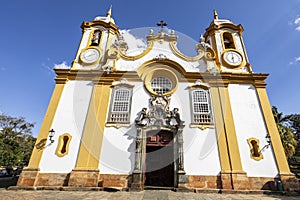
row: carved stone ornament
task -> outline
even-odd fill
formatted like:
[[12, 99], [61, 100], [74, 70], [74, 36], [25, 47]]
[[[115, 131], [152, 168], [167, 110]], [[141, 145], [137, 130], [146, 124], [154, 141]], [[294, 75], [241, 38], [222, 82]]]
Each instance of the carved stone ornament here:
[[149, 100], [150, 107], [148, 112], [147, 108], [142, 108], [142, 109], [138, 114], [138, 116], [135, 121], [137, 126], [143, 127], [146, 126], [162, 126], [177, 127], [183, 125], [184, 121], [183, 122], [180, 118], [179, 109], [174, 107], [173, 111], [170, 111], [169, 107], [170, 101], [170, 97], [168, 96], [152, 96]]

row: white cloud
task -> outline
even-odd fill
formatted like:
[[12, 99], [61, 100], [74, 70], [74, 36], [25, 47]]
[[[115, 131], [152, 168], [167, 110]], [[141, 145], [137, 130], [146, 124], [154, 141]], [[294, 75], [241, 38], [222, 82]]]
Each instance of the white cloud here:
[[130, 31], [132, 30], [122, 30], [120, 31], [122, 35], [125, 42], [127, 43], [128, 49], [126, 53], [127, 55], [134, 56], [139, 54], [144, 51], [147, 47], [147, 42], [144, 41], [143, 38], [138, 38], [135, 34]]
[[299, 17], [294, 20], [294, 24], [296, 25], [296, 29], [295, 27], [296, 31], [300, 31], [300, 17]]
[[290, 65], [294, 65], [295, 64], [300, 63], [300, 55], [299, 57], [295, 57], [294, 60], [289, 63]]
[[63, 63], [58, 64], [54, 64], [54, 69], [69, 69], [70, 67], [70, 65], [69, 67], [65, 61], [61, 62]]

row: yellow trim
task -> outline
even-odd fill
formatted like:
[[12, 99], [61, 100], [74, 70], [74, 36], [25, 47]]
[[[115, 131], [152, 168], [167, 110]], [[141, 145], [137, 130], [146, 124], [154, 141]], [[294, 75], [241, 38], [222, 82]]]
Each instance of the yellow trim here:
[[237, 47], [235, 39], [232, 32], [226, 30], [224, 31], [223, 31], [220, 33], [222, 46], [223, 50], [222, 48], [223, 51], [227, 50], [227, 48], [225, 48], [224, 39], [224, 33], [227, 33], [231, 35], [233, 43], [234, 43], [234, 48], [228, 48], [228, 50], [236, 50], [237, 48], [235, 47]]
[[252, 73], [253, 71], [252, 72], [252, 67], [249, 62], [248, 56], [246, 52], [246, 50], [242, 36], [242, 32], [239, 32], [240, 37], [239, 37], [241, 45], [242, 45], [243, 50], [246, 64], [247, 67], [249, 72]]
[[219, 87], [219, 96], [221, 104], [222, 114], [224, 122], [225, 128], [225, 130], [229, 152], [232, 171], [242, 171], [242, 166], [240, 157], [240, 153], [239, 151], [237, 138], [234, 124], [233, 117], [229, 95], [227, 87]]
[[217, 43], [216, 40], [215, 36], [216, 38], [216, 34], [215, 33], [211, 35], [209, 35], [209, 36], [211, 40], [211, 45], [213, 49], [216, 53], [215, 54], [215, 60], [216, 64], [219, 69], [219, 71], [221, 66], [220, 59]]
[[216, 87], [211, 87], [210, 92], [211, 90], [212, 101], [212, 105], [214, 112], [214, 119], [215, 123], [216, 131], [218, 146], [219, 156], [221, 168], [222, 172], [230, 172], [231, 170], [229, 155], [228, 149], [227, 146], [225, 130], [223, 117], [222, 116], [222, 111], [221, 104], [219, 96], [218, 88]]
[[176, 75], [179, 82], [183, 81], [183, 83], [187, 81], [193, 83], [198, 80], [204, 81], [211, 86], [214, 85], [214, 86], [219, 85], [224, 86], [228, 84], [251, 84], [257, 87], [265, 87], [266, 85], [265, 80], [269, 74], [243, 73], [237, 73], [223, 72], [215, 76], [208, 72], [202, 73], [200, 78], [199, 73], [191, 72], [185, 72], [182, 66], [175, 62], [170, 60], [165, 60], [161, 61], [155, 60], [151, 60], [141, 65], [136, 71], [114, 71], [109, 74], [105, 74], [103, 70], [98, 70], [92, 69], [88, 70], [70, 69], [53, 69], [57, 75], [55, 79], [57, 83], [64, 83], [69, 80], [92, 80], [96, 82], [98, 81], [110, 83], [114, 81], [118, 81], [122, 78], [126, 78], [126, 80], [131, 81], [139, 81], [144, 80], [145, 76], [145, 71], [149, 68], [159, 65], [164, 66], [165, 69], [169, 69], [173, 71]]
[[[253, 138], [248, 138], [247, 141], [250, 148], [250, 157], [255, 160], [258, 161], [262, 159], [263, 159], [263, 155], [260, 151], [260, 141], [256, 138], [255, 138], [251, 137]], [[253, 147], [252, 141], [255, 141], [257, 145], [258, 154], [260, 155], [256, 156], [254, 154], [255, 149], [254, 151], [254, 145]]]
[[[62, 157], [68, 154], [69, 150], [69, 145], [71, 141], [72, 137], [69, 133], [65, 133], [65, 134], [59, 136], [58, 143], [55, 153], [58, 157]], [[64, 141], [65, 137], [69, 138], [68, 139], [67, 142]], [[64, 151], [64, 152], [61, 151], [65, 150]]]
[[163, 94], [163, 96], [168, 96], [174, 93], [176, 90], [178, 86], [178, 80], [176, 75], [172, 70], [166, 69], [158, 64], [159, 65], [153, 68], [149, 68], [149, 70], [146, 70], [145, 73], [144, 83], [146, 90], [151, 94], [156, 96], [160, 94], [158, 94], [152, 90], [151, 86], [151, 82], [154, 78], [161, 77], [165, 77], [169, 79], [172, 83], [172, 89], [168, 92]]
[[[184, 69], [181, 65], [174, 61], [170, 60], [157, 60], [153, 59], [155, 60], [151, 60], [144, 63], [137, 69], [137, 73], [139, 77], [143, 80], [144, 80], [147, 75], [147, 73], [153, 69], [166, 69], [171, 71], [175, 74], [178, 79], [183, 75], [187, 74], [186, 73]], [[193, 73], [190, 73], [191, 75], [195, 75], [194, 71]], [[197, 79], [199, 79], [199, 75], [197, 73]]]
[[110, 85], [101, 83], [97, 83], [99, 84], [94, 85], [94, 88], [92, 97], [88, 111], [87, 117], [83, 134], [81, 141], [80, 148], [76, 165], [76, 169], [96, 169], [98, 168], [101, 150], [104, 133], [106, 114], [108, 109], [110, 94]]
[[234, 125], [232, 113], [229, 96], [227, 87], [221, 86], [220, 87], [212, 86], [210, 90], [211, 92], [214, 115], [215, 125], [217, 134], [219, 154], [222, 173], [225, 172], [243, 172], [240, 156], [237, 139]]
[[266, 90], [266, 88], [260, 87], [262, 88], [257, 88], [257, 92], [261, 107], [265, 122], [268, 132], [270, 136], [272, 147], [276, 161], [279, 173], [280, 174], [291, 174], [284, 151], [280, 136], [277, 128], [276, 125], [269, 101]]
[[154, 42], [152, 41], [150, 41], [149, 40], [147, 49], [140, 54], [135, 56], [130, 56], [123, 54], [120, 50], [119, 53], [120, 55], [123, 59], [128, 60], [135, 60], [139, 59], [143, 57], [151, 51], [154, 45]]
[[85, 32], [86, 32], [86, 29], [81, 29], [83, 30], [82, 33], [81, 39], [77, 48], [76, 55], [74, 61], [72, 63], [72, 67], [70, 68], [75, 68], [75, 65], [78, 63], [80, 54], [80, 49], [82, 45]]
[[[100, 49], [100, 45], [102, 44], [102, 42], [104, 35], [104, 30], [102, 29], [96, 28], [92, 30], [91, 31], [89, 37], [87, 46], [86, 47], [86, 48], [91, 47], [99, 47]], [[91, 43], [92, 45], [92, 39], [95, 32], [95, 31], [99, 31], [101, 32], [101, 36], [99, 42], [100, 43], [96, 46], [92, 46]]]
[[205, 125], [197, 123], [190, 123], [189, 127], [192, 128], [200, 128], [198, 129], [204, 130], [208, 128], [212, 129], [216, 127], [213, 125]]
[[[64, 88], [65, 84], [56, 84], [47, 110], [41, 127], [36, 142], [35, 146], [36, 145], [42, 140], [48, 139], [49, 130], [51, 129], [52, 124], [58, 105]], [[28, 167], [31, 168], [38, 168], [43, 154], [44, 148], [40, 149], [38, 149], [34, 147], [30, 160]]]
[[175, 43], [176, 45], [176, 41], [172, 41], [174, 42], [170, 42], [169, 45], [173, 53], [178, 57], [182, 59], [187, 61], [194, 62], [200, 60], [203, 56], [204, 58], [205, 53], [204, 51], [200, 51], [202, 52], [194, 57], [190, 57], [183, 54], [177, 49]]
[[119, 27], [115, 24], [111, 22], [107, 22], [109, 23], [102, 21], [97, 21], [85, 22], [85, 21], [81, 24], [81, 28], [84, 29], [85, 29], [97, 26], [102, 26], [106, 28], [114, 33], [119, 34]]

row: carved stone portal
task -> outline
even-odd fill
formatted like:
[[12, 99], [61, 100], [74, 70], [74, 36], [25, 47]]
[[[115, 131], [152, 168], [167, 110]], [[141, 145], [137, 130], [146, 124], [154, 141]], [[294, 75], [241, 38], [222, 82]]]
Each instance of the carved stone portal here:
[[[137, 130], [136, 142], [135, 159], [135, 164], [132, 179], [131, 190], [143, 190], [145, 185], [147, 152], [147, 148], [149, 145], [149, 137], [163, 138], [161, 133], [166, 132], [171, 138], [172, 141], [165, 144], [165, 146], [170, 146], [167, 148], [173, 148], [172, 152], [173, 154], [172, 167], [174, 171], [174, 187], [180, 187], [182, 178], [185, 174], [184, 170], [183, 155], [183, 139], [182, 134], [184, 126], [184, 121], [181, 120], [178, 108], [174, 108], [171, 112], [169, 108], [170, 102], [170, 97], [166, 96], [152, 96], [149, 100], [149, 110], [145, 107], [138, 113], [138, 117], [135, 119]], [[158, 143], [163, 145], [163, 142]]]
[[170, 111], [169, 107], [170, 101], [170, 97], [166, 96], [152, 96], [149, 101], [150, 107], [149, 111], [147, 113], [147, 108], [144, 107], [138, 114], [138, 116], [135, 121], [137, 127], [162, 126], [161, 127], [177, 128], [183, 125], [184, 121], [183, 122], [180, 118], [179, 109], [174, 107], [173, 111]]

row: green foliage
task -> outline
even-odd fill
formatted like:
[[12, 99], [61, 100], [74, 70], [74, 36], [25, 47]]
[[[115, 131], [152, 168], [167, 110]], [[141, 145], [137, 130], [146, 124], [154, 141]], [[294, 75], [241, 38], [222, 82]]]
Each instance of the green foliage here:
[[292, 115], [287, 115], [285, 118], [287, 119], [289, 126], [293, 131], [295, 134], [298, 141], [300, 140], [300, 114], [290, 114]]
[[17, 118], [0, 114], [0, 166], [6, 166], [10, 164], [16, 165], [20, 165], [22, 163], [26, 165], [28, 164], [31, 154], [33, 148], [36, 140], [32, 135], [32, 129], [35, 124], [26, 122], [24, 118], [22, 117]]
[[283, 113], [279, 112], [278, 111], [277, 107], [273, 106], [272, 109], [273, 114], [281, 139], [284, 149], [287, 158], [292, 158], [296, 151], [297, 141], [295, 135], [293, 124], [291, 121], [293, 115], [284, 116]]

